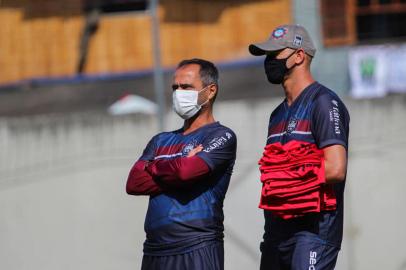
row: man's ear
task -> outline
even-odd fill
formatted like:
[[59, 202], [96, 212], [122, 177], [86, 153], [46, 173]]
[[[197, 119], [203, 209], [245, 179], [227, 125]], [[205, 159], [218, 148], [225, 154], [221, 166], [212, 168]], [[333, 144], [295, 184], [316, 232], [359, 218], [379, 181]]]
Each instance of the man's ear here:
[[218, 90], [218, 86], [215, 84], [211, 84], [209, 87], [209, 99], [212, 100], [214, 99], [216, 95]]
[[300, 65], [300, 64], [304, 63], [306, 57], [305, 52], [301, 49], [300, 49], [296, 52], [295, 63], [296, 65]]

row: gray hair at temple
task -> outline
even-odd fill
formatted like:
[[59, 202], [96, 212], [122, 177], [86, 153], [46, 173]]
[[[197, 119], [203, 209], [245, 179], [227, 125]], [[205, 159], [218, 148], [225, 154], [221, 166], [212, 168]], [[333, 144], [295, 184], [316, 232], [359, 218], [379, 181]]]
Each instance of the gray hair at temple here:
[[199, 74], [204, 87], [211, 84], [216, 84], [214, 85], [218, 86], [218, 81], [219, 75], [218, 70], [214, 64], [212, 62], [205, 60], [197, 58], [192, 58], [194, 59], [187, 59], [182, 61], [178, 64], [177, 69], [178, 69], [187, 65], [194, 64], [200, 65], [200, 69]]

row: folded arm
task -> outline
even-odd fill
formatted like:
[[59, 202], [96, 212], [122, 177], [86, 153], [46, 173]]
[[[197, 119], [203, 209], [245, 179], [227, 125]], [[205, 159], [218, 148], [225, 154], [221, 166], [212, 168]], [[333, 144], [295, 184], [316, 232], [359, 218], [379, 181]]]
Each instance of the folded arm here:
[[130, 172], [127, 181], [126, 188], [126, 192], [130, 195], [157, 195], [163, 192], [161, 187], [156, 183], [151, 175], [146, 171], [144, 169], [147, 162], [143, 160], [140, 160], [135, 163]]
[[149, 164], [146, 168], [147, 172], [154, 178], [170, 186], [183, 186], [191, 184], [200, 179], [204, 176], [210, 173], [210, 169], [204, 160], [199, 157], [194, 155], [195, 156], [182, 157], [166, 160], [165, 159], [157, 160]]

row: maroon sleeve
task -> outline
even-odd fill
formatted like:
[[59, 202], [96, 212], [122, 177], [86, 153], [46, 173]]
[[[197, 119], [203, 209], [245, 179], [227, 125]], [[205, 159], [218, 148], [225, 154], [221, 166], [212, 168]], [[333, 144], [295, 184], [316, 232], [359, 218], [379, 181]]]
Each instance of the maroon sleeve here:
[[152, 176], [147, 172], [144, 169], [146, 162], [147, 161], [139, 160], [133, 166], [129, 174], [127, 181], [126, 188], [126, 192], [130, 195], [157, 195], [163, 192], [162, 191], [161, 187], [154, 181]]
[[189, 184], [201, 178], [206, 175], [210, 172], [210, 168], [203, 159], [197, 156], [191, 157], [183, 157], [172, 159], [163, 159], [157, 160], [149, 164], [146, 169], [154, 179], [155, 177], [164, 183], [168, 185], [177, 186], [181, 186]]

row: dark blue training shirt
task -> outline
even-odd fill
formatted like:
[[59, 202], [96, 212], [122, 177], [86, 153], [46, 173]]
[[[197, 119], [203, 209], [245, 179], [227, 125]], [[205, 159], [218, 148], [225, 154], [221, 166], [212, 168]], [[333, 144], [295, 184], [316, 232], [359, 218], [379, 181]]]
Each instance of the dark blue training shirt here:
[[[349, 122], [350, 118], [347, 110], [345, 106], [338, 96], [332, 91], [315, 81], [303, 91], [289, 107], [286, 99], [273, 111], [270, 117], [267, 141], [267, 145], [278, 142], [284, 144], [292, 140], [305, 142], [314, 144], [321, 149], [328, 146], [335, 145], [341, 145], [348, 149]], [[269, 211], [265, 211], [265, 236], [271, 241], [277, 241], [288, 239], [299, 232], [308, 232], [317, 235], [328, 244], [340, 247], [342, 238], [343, 224], [343, 196], [345, 181], [334, 185], [334, 190], [337, 201], [337, 208], [335, 211], [323, 212], [319, 214], [309, 214], [302, 218], [284, 220], [272, 215]]]
[[172, 189], [150, 199], [145, 221], [145, 230], [147, 238], [144, 244], [144, 254], [155, 256], [182, 254], [207, 245], [215, 241], [223, 241], [223, 222], [224, 218], [223, 211], [223, 202], [229, 183], [236, 156], [236, 136], [233, 131], [217, 122], [202, 127], [187, 135], [182, 135], [183, 129], [161, 133], [153, 137], [144, 151], [140, 160], [169, 159], [187, 156], [188, 152], [202, 143], [204, 149], [196, 155], [204, 160], [209, 167], [211, 172], [205, 179], [201, 179], [196, 183], [184, 188]]

